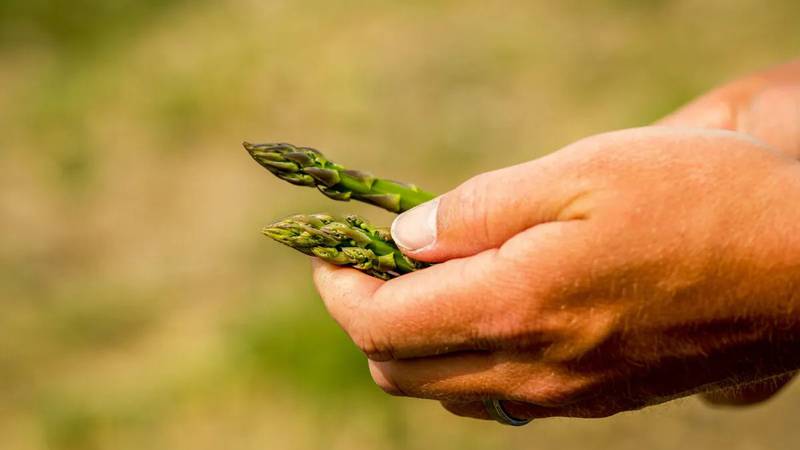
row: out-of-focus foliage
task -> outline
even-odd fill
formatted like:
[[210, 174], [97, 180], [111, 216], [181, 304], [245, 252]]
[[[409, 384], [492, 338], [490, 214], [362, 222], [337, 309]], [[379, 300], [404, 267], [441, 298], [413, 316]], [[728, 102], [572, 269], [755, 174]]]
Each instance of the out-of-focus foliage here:
[[178, 1], [150, 0], [118, 0], [114, 1], [96, 0], [24, 0], [7, 0], [0, 3], [0, 42], [5, 45], [24, 45], [31, 42], [53, 46], [65, 54], [74, 51], [85, 52], [127, 33], [135, 33], [143, 22], [157, 14]]
[[0, 4], [0, 331], [0, 449], [247, 449], [612, 448], [616, 450], [685, 448], [766, 449], [796, 448], [800, 443], [798, 387], [766, 406], [737, 413], [710, 410], [691, 400], [599, 421], [549, 420], [518, 431], [452, 417], [434, 403], [387, 397], [371, 384], [364, 360], [324, 311], [311, 286], [306, 259], [265, 239], [257, 232], [262, 224], [292, 212], [355, 212], [387, 224], [391, 216], [356, 204], [332, 203], [310, 190], [293, 189], [267, 175], [238, 147], [241, 140], [287, 141], [319, 147], [341, 162], [441, 192], [476, 173], [534, 158], [591, 133], [646, 124], [719, 82], [796, 56], [800, 44], [800, 3], [792, 0], [575, 1], [276, 1], [233, 0], [221, 2], [3, 0]]

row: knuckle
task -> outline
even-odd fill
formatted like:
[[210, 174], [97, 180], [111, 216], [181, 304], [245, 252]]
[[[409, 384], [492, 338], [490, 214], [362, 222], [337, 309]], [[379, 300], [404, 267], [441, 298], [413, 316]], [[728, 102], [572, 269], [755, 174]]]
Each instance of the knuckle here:
[[462, 184], [458, 189], [458, 193], [456, 197], [457, 204], [452, 206], [451, 210], [454, 215], [458, 215], [453, 218], [469, 225], [472, 236], [475, 236], [476, 240], [491, 241], [491, 232], [492, 228], [489, 222], [490, 218], [487, 209], [489, 188], [493, 177], [488, 173], [482, 173], [471, 178]]
[[379, 334], [371, 327], [367, 326], [360, 326], [350, 332], [351, 339], [359, 349], [363, 353], [371, 360], [380, 361], [392, 359], [393, 353], [390, 346], [382, 338], [378, 338]]
[[[541, 287], [524, 285], [519, 282], [519, 274], [507, 269], [509, 265], [502, 261], [489, 264], [493, 269], [491, 276], [486, 277], [485, 284], [479, 284], [482, 291], [488, 293], [487, 301], [477, 311], [472, 323], [473, 340], [491, 345], [487, 348], [524, 348], [535, 342], [540, 330], [538, 325], [541, 315]], [[474, 268], [465, 265], [463, 277], [469, 277]], [[503, 258], [498, 250], [492, 250], [485, 253], [493, 252], [496, 259]], [[526, 301], [532, 298], [538, 301]], [[496, 295], [499, 291], [503, 295]]]
[[[348, 329], [348, 333], [355, 344], [370, 360], [381, 361], [394, 359], [395, 353], [390, 338], [393, 332], [392, 321], [388, 320], [384, 315], [371, 306], [362, 305], [361, 310], [359, 315], [352, 320], [351, 325]], [[385, 300], [380, 300], [377, 293], [374, 301], [370, 304], [381, 304]]]
[[531, 344], [535, 343], [537, 333], [525, 319], [527, 315], [519, 312], [515, 312], [514, 309], [508, 309], [506, 313], [496, 312], [492, 311], [485, 314], [483, 318], [476, 324], [473, 337], [476, 342], [485, 344], [484, 347], [488, 350], [506, 348], [510, 349], [527, 348]]
[[549, 327], [551, 334], [558, 337], [558, 341], [551, 344], [542, 357], [550, 362], [567, 364], [580, 362], [584, 365], [611, 356], [603, 349], [608, 349], [608, 345], [621, 331], [620, 318], [614, 310], [593, 311], [589, 308], [576, 308], [576, 310], [553, 315]]
[[351, 338], [360, 351], [364, 353], [368, 357], [379, 353], [379, 348], [377, 344], [373, 338], [371, 334], [364, 331], [359, 331], [351, 334]]
[[375, 384], [385, 393], [394, 396], [403, 396], [404, 392], [394, 380], [391, 376], [391, 370], [390, 370], [376, 362], [370, 361], [369, 366], [371, 376]]

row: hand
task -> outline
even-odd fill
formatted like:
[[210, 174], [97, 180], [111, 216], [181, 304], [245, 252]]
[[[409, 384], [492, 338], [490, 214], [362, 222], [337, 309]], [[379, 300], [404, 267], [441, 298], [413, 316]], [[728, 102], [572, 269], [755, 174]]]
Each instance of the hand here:
[[721, 386], [731, 386], [800, 368], [800, 323], [796, 313], [800, 283], [800, 207], [800, 164], [748, 136], [731, 132], [652, 127], [611, 133], [588, 138], [539, 160], [478, 176], [437, 200], [398, 217], [393, 234], [416, 259], [443, 263], [384, 283], [357, 271], [315, 262], [315, 281], [329, 311], [370, 359], [372, 378], [388, 393], [440, 400], [456, 414], [485, 418], [480, 398], [509, 399], [508, 410], [519, 418], [557, 416], [599, 417], [637, 408]]
[[790, 156], [800, 160], [800, 59], [729, 83], [710, 92], [661, 120], [659, 124], [671, 126], [681, 126], [726, 129], [747, 133], [769, 144]]
[[[766, 142], [790, 156], [800, 160], [800, 59], [729, 83], [703, 96], [660, 121], [664, 125], [726, 129], [745, 132]], [[793, 373], [762, 382], [758, 382], [703, 394], [704, 400], [715, 405], [742, 406], [759, 403], [770, 398], [794, 378]]]

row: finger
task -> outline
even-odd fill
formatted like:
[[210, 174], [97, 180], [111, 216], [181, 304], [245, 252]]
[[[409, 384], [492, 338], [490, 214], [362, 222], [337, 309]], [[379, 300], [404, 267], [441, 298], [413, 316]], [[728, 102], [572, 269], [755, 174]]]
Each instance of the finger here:
[[423, 261], [438, 262], [453, 258], [473, 255], [488, 249], [497, 248], [511, 237], [535, 225], [556, 220], [569, 220], [581, 217], [578, 211], [569, 212], [569, 207], [582, 194], [585, 183], [570, 176], [569, 164], [571, 159], [559, 152], [534, 161], [482, 174], [471, 179], [449, 192], [432, 201], [419, 206], [397, 217], [392, 226], [392, 235], [396, 243], [410, 256]]
[[797, 371], [783, 375], [766, 380], [726, 389], [704, 393], [700, 396], [708, 403], [717, 406], [747, 406], [757, 404], [765, 401], [773, 397], [785, 387], [797, 375]]
[[541, 314], [542, 301], [566, 285], [572, 285], [585, 267], [573, 263], [586, 259], [591, 246], [582, 235], [589, 233], [582, 221], [547, 224], [533, 228], [511, 239], [500, 249], [486, 251], [471, 257], [451, 260], [386, 282], [364, 280], [366, 276], [355, 271], [329, 268], [317, 272], [315, 279], [328, 309], [359, 347], [372, 359], [379, 360], [416, 357], [468, 350], [493, 349], [509, 345], [518, 347], [541, 340], [535, 325], [541, 324], [544, 329], [557, 318], [555, 314]]
[[482, 402], [466, 402], [446, 401], [442, 401], [441, 404], [447, 411], [457, 416], [464, 417], [486, 420], [492, 420], [485, 408]]
[[338, 313], [339, 305], [346, 305], [354, 308], [363, 303], [369, 302], [375, 292], [384, 282], [352, 268], [333, 265], [318, 258], [311, 258], [313, 273], [313, 280], [324, 303], [329, 312], [342, 328], [346, 330], [352, 327], [351, 320], [351, 315]]
[[[588, 418], [605, 418], [621, 412], [641, 409], [647, 405], [639, 402], [610, 397], [600, 397], [592, 400], [562, 407], [548, 407], [529, 403], [513, 401], [502, 401], [502, 407], [512, 417], [523, 420], [541, 419], [555, 417]], [[465, 402], [455, 402], [443, 401], [442, 406], [449, 411], [459, 416], [486, 420], [490, 418], [482, 401]]]
[[388, 394], [453, 402], [463, 402], [494, 398], [522, 401], [550, 407], [565, 406], [600, 393], [592, 389], [590, 380], [565, 371], [556, 365], [542, 361], [539, 355], [502, 352], [472, 352], [444, 356], [379, 362], [370, 360], [370, 371], [376, 384]]
[[775, 86], [764, 90], [753, 97], [747, 108], [741, 109], [737, 117], [738, 129], [752, 135], [790, 155], [800, 156], [800, 81], [793, 85]]
[[[473, 401], [469, 402], [459, 401], [441, 401], [442, 406], [449, 412], [457, 416], [485, 420], [494, 420], [492, 416], [489, 414], [483, 401]], [[528, 406], [523, 403], [508, 401], [502, 401], [503, 409], [514, 418], [526, 420], [535, 418], [531, 409], [535, 405]], [[542, 409], [549, 411], [549, 408]], [[551, 417], [546, 415], [543, 417]]]
[[[458, 350], [471, 347], [481, 327], [492, 320], [500, 318], [502, 312], [497, 295], [491, 290], [491, 283], [506, 279], [511, 271], [510, 264], [499, 259], [495, 250], [466, 259], [455, 260], [410, 273], [381, 285], [391, 284], [389, 289], [381, 289], [380, 285], [357, 271], [324, 266], [315, 270], [315, 282], [328, 311], [347, 333], [356, 345], [371, 359], [381, 360], [412, 357]], [[472, 301], [476, 292], [483, 293], [484, 302], [479, 303]], [[474, 274], [469, 278], [464, 274]]]
[[660, 125], [726, 129], [745, 132], [793, 156], [800, 156], [800, 98], [800, 59], [733, 82], [716, 89], [697, 99], [657, 122]]
[[785, 64], [779, 65], [734, 81], [717, 88], [682, 107], [675, 112], [663, 118], [656, 123], [660, 125], [700, 127], [708, 128], [737, 129], [738, 122], [737, 117], [740, 111], [746, 109], [753, 97], [770, 86], [786, 86], [797, 85], [797, 80], [800, 75], [800, 59]]
[[553, 417], [592, 418], [605, 418], [622, 412], [638, 410], [654, 404], [642, 399], [638, 399], [609, 395], [602, 395], [568, 405], [557, 407], [551, 407], [515, 401], [504, 402], [504, 408], [513, 417], [521, 419], [539, 419]]
[[676, 112], [660, 120], [658, 125], [709, 128], [734, 130], [746, 133], [785, 153], [796, 157], [800, 155], [800, 84], [783, 86], [774, 86], [755, 93], [733, 89], [724, 90], [718, 93], [712, 93], [695, 101]]
[[721, 129], [735, 130], [737, 110], [745, 99], [745, 93], [740, 90], [727, 89], [713, 92], [695, 100], [656, 122], [656, 125], [679, 127], [691, 127]]

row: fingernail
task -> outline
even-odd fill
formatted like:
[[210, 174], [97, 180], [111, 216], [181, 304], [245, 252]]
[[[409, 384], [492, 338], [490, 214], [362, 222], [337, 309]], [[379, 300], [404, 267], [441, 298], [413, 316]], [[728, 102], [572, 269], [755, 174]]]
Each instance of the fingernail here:
[[438, 198], [422, 204], [398, 216], [393, 222], [391, 228], [392, 237], [396, 244], [404, 250], [417, 251], [432, 245], [436, 241], [437, 227], [437, 213], [439, 202]]

